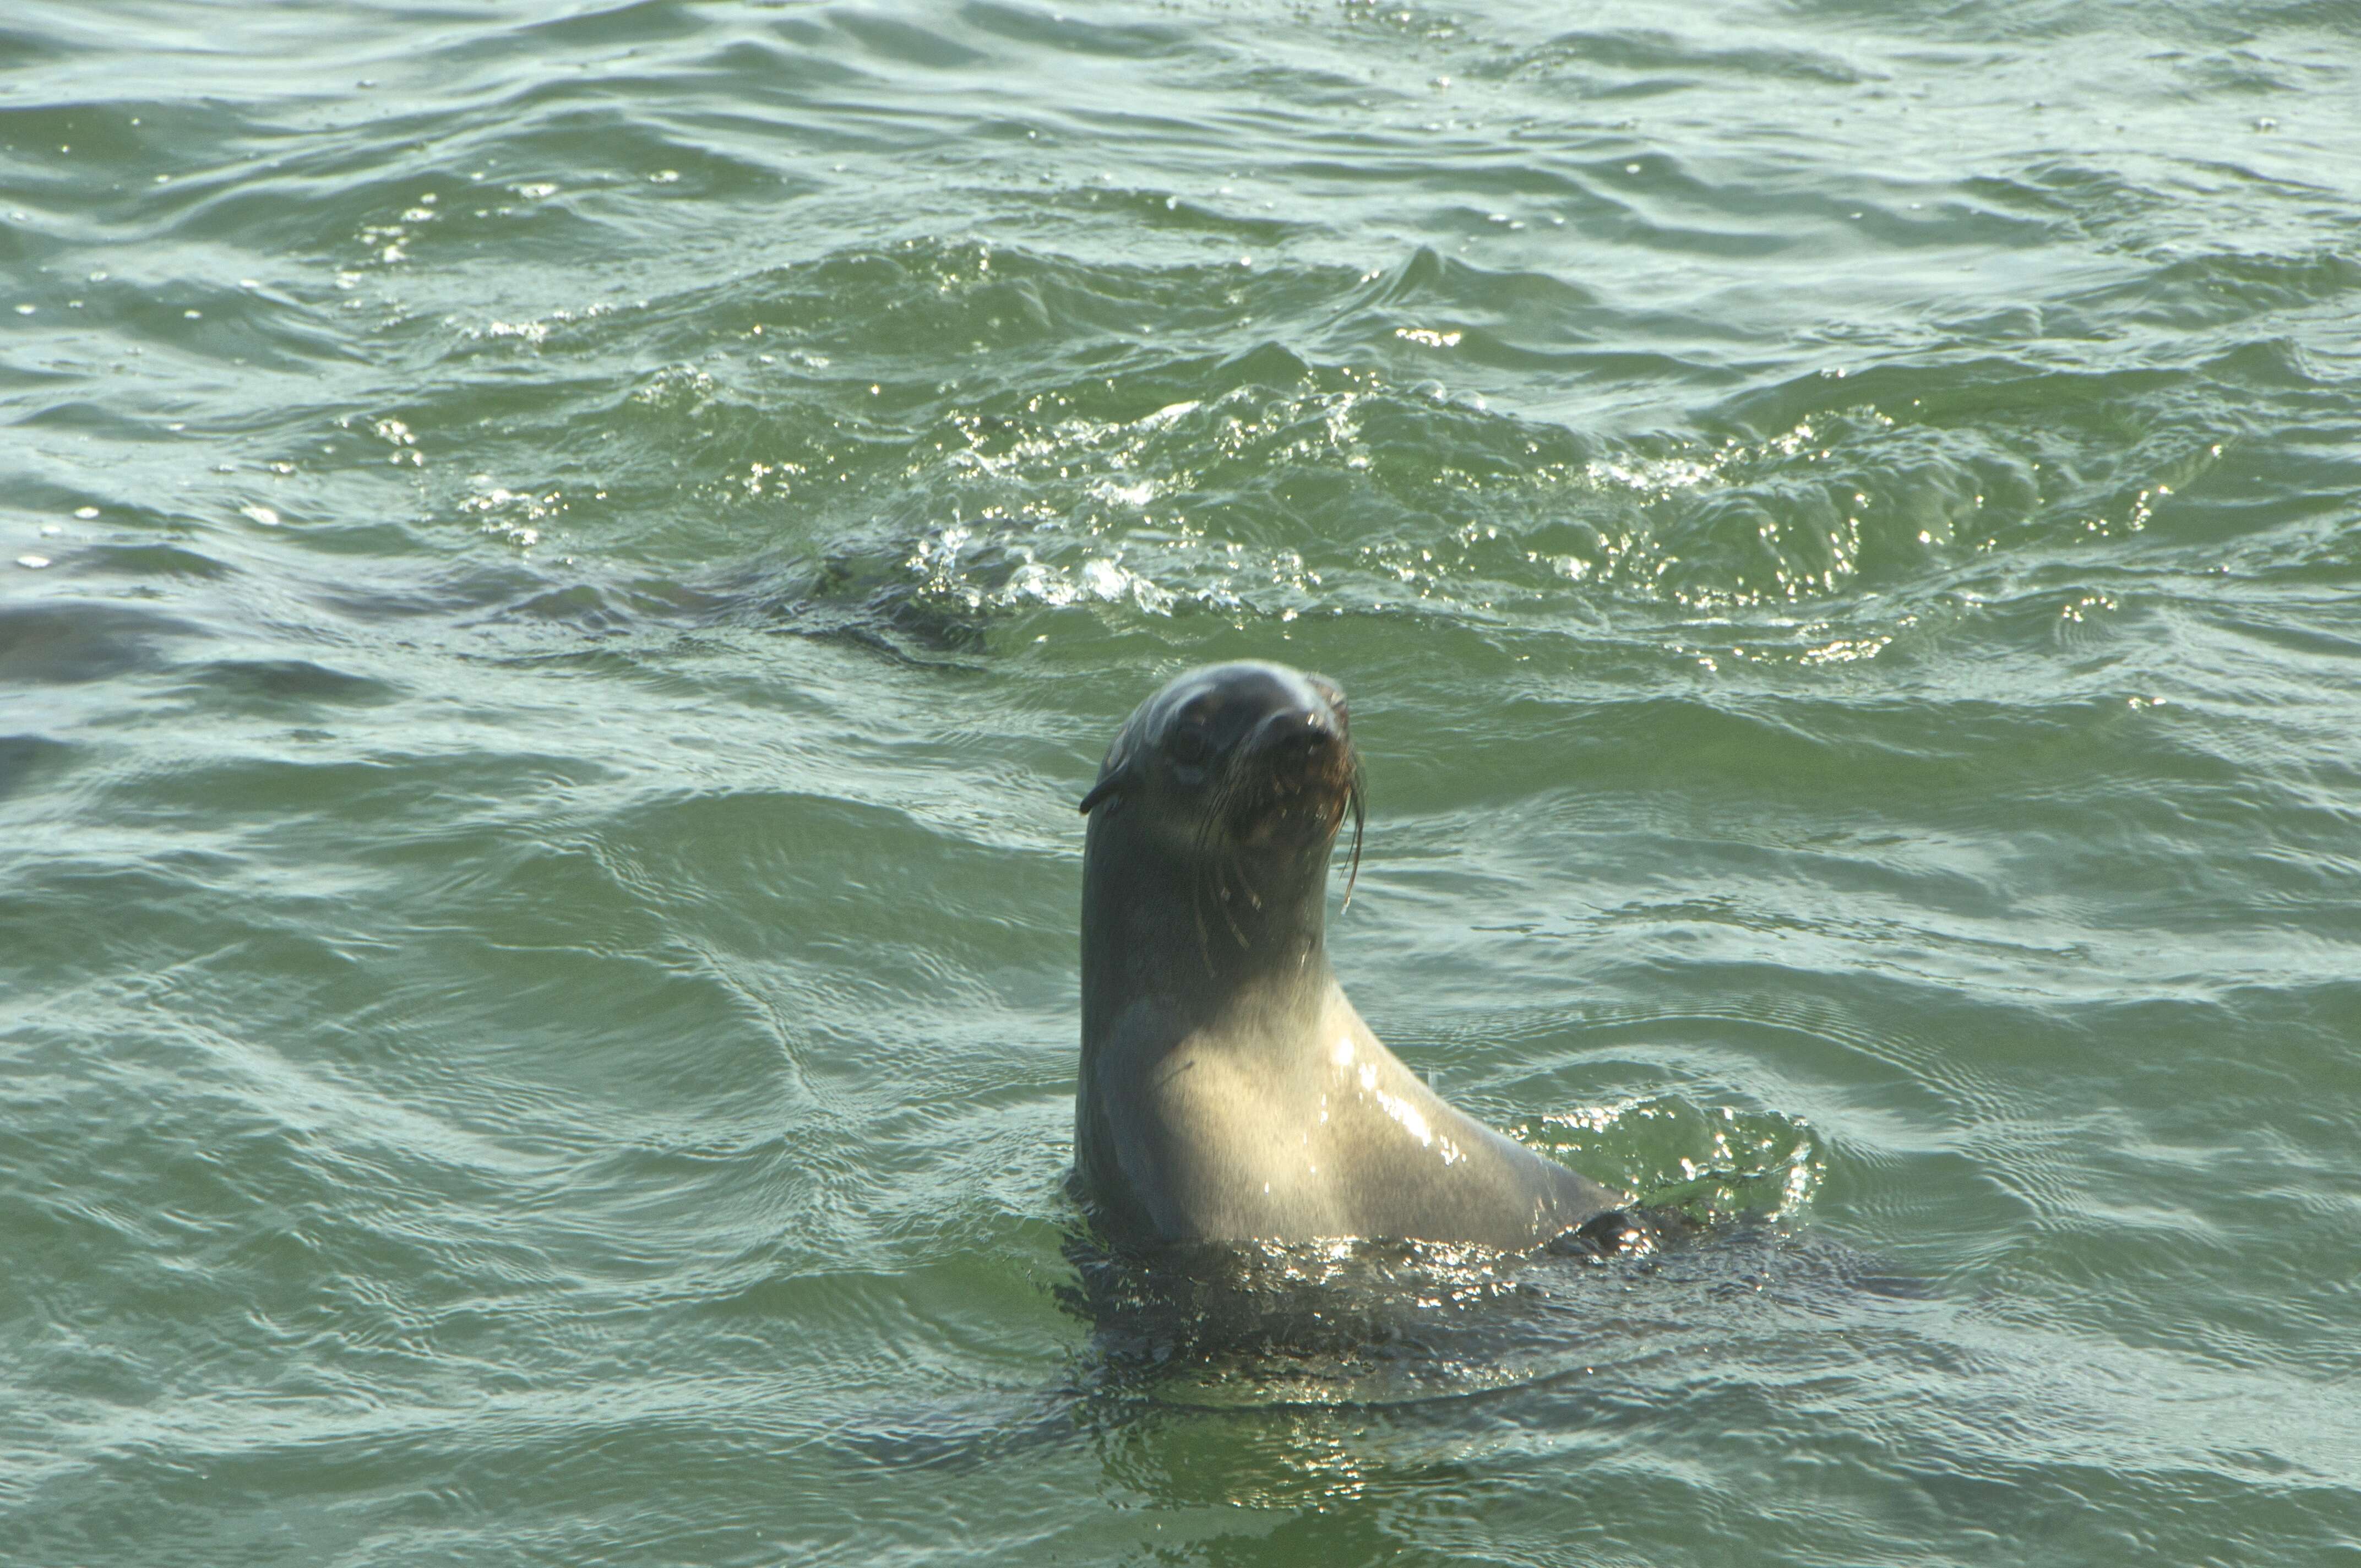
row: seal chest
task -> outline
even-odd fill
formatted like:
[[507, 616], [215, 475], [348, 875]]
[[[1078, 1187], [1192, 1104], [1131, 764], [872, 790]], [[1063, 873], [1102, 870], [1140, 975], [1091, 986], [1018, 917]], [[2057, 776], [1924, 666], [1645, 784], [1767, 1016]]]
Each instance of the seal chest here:
[[1445, 1104], [1374, 1036], [1338, 985], [1323, 946], [1327, 883], [1334, 845], [1347, 814], [1355, 820], [1355, 866], [1364, 814], [1345, 696], [1334, 683], [1279, 664], [1239, 662], [1180, 674], [1140, 706], [1119, 730], [1081, 808], [1088, 817], [1082, 923], [1082, 1036], [1077, 1105], [1077, 1174], [1095, 1222], [1122, 1244], [1395, 1238], [1531, 1248], [1623, 1205], [1622, 1196], [1530, 1151]]

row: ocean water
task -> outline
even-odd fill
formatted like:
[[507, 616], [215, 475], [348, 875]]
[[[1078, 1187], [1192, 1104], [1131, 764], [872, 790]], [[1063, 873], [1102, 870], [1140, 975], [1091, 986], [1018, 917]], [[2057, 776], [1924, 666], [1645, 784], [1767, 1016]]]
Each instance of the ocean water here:
[[[2355, 1564], [2361, 1552], [2361, 10], [2344, 1], [1634, 4], [1595, 10], [1475, 4], [220, 4], [12, 0], [0, 42], [0, 1561], [36, 1565], [1256, 1563]], [[1116, 723], [1170, 673], [1234, 656], [1323, 670], [1350, 691], [1372, 817], [1334, 960], [1372, 1025], [1455, 1102], [1573, 1165], [1708, 1221], [1703, 1240], [1643, 1267], [1396, 1251], [1271, 1263], [1236, 1333], [1100, 1303], [1062, 1179], [1071, 1154], [1082, 794]]]

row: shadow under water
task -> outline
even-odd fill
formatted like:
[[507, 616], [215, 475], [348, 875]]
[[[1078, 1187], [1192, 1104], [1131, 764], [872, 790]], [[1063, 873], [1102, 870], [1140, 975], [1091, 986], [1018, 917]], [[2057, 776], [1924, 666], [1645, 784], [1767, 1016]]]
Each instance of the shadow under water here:
[[1702, 1223], [1672, 1209], [1649, 1209], [1627, 1236], [1508, 1255], [1475, 1245], [1345, 1239], [1310, 1244], [1201, 1245], [1140, 1254], [1114, 1251], [1080, 1223], [1068, 1231], [1063, 1250], [1075, 1274], [1053, 1291], [1061, 1308], [1092, 1325], [1069, 1381], [1029, 1398], [949, 1404], [879, 1417], [840, 1435], [862, 1460], [883, 1466], [968, 1469], [1024, 1449], [1109, 1440], [1178, 1418], [1355, 1416], [1440, 1430], [1516, 1418], [1503, 1402], [1526, 1394], [1559, 1406], [1603, 1372], [1623, 1400], [1652, 1385], [1678, 1386], [1793, 1337], [1846, 1339], [1872, 1320], [1935, 1307], [1935, 1289], [1826, 1234], [1759, 1216]]
[[1077, 1229], [1066, 1245], [1077, 1281], [1058, 1291], [1061, 1304], [1094, 1327], [1076, 1386], [1081, 1398], [1113, 1411], [1129, 1403], [1205, 1408], [1395, 1407], [1467, 1398], [1661, 1352], [1735, 1315], [1841, 1316], [1865, 1298], [1893, 1301], [1927, 1298], [1926, 1285], [1885, 1272], [1874, 1260], [1828, 1237], [1758, 1217], [1706, 1226], [1676, 1210], [1642, 1210], [1620, 1234], [1576, 1234], [1536, 1252], [1505, 1254], [1476, 1245], [1347, 1239], [1301, 1245], [1195, 1245], [1126, 1256]]

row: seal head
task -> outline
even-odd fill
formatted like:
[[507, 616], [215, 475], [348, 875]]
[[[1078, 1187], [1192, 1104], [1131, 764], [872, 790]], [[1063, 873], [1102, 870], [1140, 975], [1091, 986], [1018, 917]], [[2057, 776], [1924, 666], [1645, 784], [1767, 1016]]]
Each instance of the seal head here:
[[1189, 671], [1149, 697], [1120, 729], [1082, 807], [1088, 817], [1082, 916], [1082, 1049], [1077, 1106], [1077, 1178], [1097, 1221], [1118, 1241], [1137, 1244], [1406, 1238], [1520, 1248], [1540, 1245], [1619, 1207], [1622, 1197], [1532, 1153], [1449, 1107], [1378, 1041], [1343, 993], [1324, 952], [1328, 865], [1345, 817], [1353, 817], [1357, 867], [1363, 797], [1345, 694], [1332, 682], [1278, 664], [1243, 662]]
[[[1091, 843], [1122, 841], [1168, 883], [1188, 882], [1187, 910], [1198, 936], [1198, 959], [1209, 974], [1302, 954], [1319, 943], [1324, 925], [1324, 887], [1330, 851], [1347, 810], [1354, 817], [1356, 872], [1363, 807], [1356, 757], [1349, 739], [1349, 712], [1343, 692], [1331, 682], [1275, 664], [1240, 663], [1198, 669], [1174, 680], [1136, 711], [1116, 738], [1081, 810], [1092, 816]], [[1230, 938], [1218, 946], [1211, 938], [1214, 925]]]

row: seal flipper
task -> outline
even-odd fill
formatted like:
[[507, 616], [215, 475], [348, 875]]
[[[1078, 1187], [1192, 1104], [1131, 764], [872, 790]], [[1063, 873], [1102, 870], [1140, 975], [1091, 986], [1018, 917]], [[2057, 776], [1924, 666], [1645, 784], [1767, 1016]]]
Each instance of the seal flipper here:
[[1547, 1253], [1600, 1262], [1612, 1258], [1642, 1256], [1661, 1250], [1664, 1238], [1662, 1227], [1632, 1209], [1610, 1209], [1552, 1238], [1542, 1249]]

